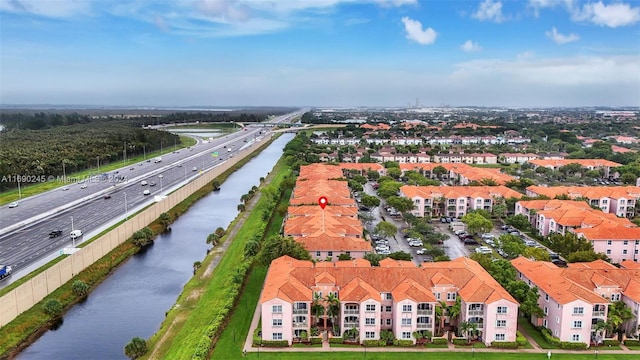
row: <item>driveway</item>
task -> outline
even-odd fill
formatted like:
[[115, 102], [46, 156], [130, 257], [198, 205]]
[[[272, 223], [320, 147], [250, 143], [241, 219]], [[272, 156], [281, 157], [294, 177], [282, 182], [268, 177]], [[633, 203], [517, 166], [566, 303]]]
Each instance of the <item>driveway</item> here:
[[439, 232], [444, 234], [449, 237], [444, 241], [444, 249], [447, 256], [452, 260], [460, 257], [464, 257], [469, 256], [470, 252], [469, 248], [465, 247], [463, 242], [454, 234], [448, 229], [448, 224], [443, 224], [438, 222], [432, 224]]

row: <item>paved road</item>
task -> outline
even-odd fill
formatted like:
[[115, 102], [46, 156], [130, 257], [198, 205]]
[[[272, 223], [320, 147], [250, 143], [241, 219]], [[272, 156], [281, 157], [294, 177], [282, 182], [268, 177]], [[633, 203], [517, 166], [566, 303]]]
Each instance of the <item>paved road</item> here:
[[[132, 209], [154, 201], [154, 195], [160, 195], [163, 189], [165, 193], [172, 187], [178, 186], [187, 179], [198, 175], [200, 171], [220, 164], [259, 136], [270, 136], [265, 128], [256, 125], [235, 133], [193, 147], [189, 150], [184, 149], [178, 152], [163, 155], [161, 163], [144, 162], [118, 170], [118, 175], [125, 175], [128, 180], [123, 182], [113, 182], [113, 178], [95, 178], [87, 182], [87, 188], [82, 189], [80, 184], [69, 185], [69, 190], [56, 189], [41, 195], [26, 199], [16, 208], [3, 208], [14, 212], [11, 220], [24, 219], [28, 221], [30, 215], [41, 213], [52, 212], [50, 216], [17, 229], [0, 236], [0, 263], [12, 266], [14, 271], [12, 278], [0, 283], [0, 288], [18, 279], [17, 271], [34, 266], [61, 249], [73, 245], [69, 236], [72, 220], [74, 229], [81, 229], [88, 239], [95, 230], [108, 223], [125, 216], [125, 210], [132, 214]], [[63, 236], [51, 239], [48, 235], [51, 230], [63, 230]], [[156, 182], [155, 186], [141, 186], [143, 179], [149, 183]], [[212, 157], [211, 151], [218, 151], [219, 157]], [[144, 190], [150, 190], [150, 196], [143, 195]], [[103, 194], [111, 194], [111, 199], [105, 199]], [[78, 205], [72, 205], [74, 200], [80, 201]], [[0, 218], [6, 220], [1, 213]]]

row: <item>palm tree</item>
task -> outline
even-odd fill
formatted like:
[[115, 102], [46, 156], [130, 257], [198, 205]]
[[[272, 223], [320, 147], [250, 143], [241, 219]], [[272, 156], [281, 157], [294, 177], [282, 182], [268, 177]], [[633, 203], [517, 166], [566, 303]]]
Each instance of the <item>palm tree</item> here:
[[314, 297], [311, 308], [312, 313], [315, 318], [315, 320], [314, 324], [318, 325], [319, 319], [319, 318], [323, 316], [325, 313], [325, 308], [323, 304], [321, 303], [323, 299], [322, 298], [318, 293], [314, 293]]
[[456, 297], [456, 302], [452, 305], [451, 306], [447, 306], [447, 313], [451, 323], [454, 319], [456, 324], [457, 324], [459, 315], [460, 315], [461, 311], [461, 301], [460, 297]]
[[474, 322], [463, 321], [459, 326], [459, 330], [466, 339], [468, 344], [472, 341], [471, 340], [470, 334], [471, 334], [477, 330], [478, 326], [478, 324]]
[[601, 341], [601, 340], [605, 338], [607, 333], [611, 332], [613, 328], [612, 329], [611, 323], [610, 323], [606, 321], [599, 321], [594, 325], [594, 329], [596, 336], [596, 347]]
[[624, 302], [620, 301], [616, 301], [609, 306], [609, 310], [607, 316], [608, 317], [607, 321], [611, 325], [612, 329], [616, 331], [619, 336], [619, 340], [621, 340], [623, 331], [622, 325], [627, 321], [633, 318], [633, 314], [631, 310]]
[[339, 316], [340, 310], [340, 301], [334, 293], [330, 293], [325, 299], [325, 300], [328, 305], [327, 314], [330, 318], [332, 322], [333, 328], [333, 333], [336, 334], [337, 332], [337, 323], [336, 318], [340, 317]]

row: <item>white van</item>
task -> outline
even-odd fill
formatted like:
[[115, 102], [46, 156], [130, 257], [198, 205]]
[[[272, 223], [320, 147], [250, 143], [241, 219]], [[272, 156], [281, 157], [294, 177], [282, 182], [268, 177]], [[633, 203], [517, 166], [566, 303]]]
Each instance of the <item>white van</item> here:
[[73, 239], [81, 237], [83, 234], [81, 230], [74, 230], [70, 233], [70, 237]]
[[150, 195], [150, 190], [144, 190], [143, 193], [143, 195], [147, 196], [145, 195]]
[[141, 186], [146, 186], [147, 185], [147, 181], [142, 181], [141, 184]]

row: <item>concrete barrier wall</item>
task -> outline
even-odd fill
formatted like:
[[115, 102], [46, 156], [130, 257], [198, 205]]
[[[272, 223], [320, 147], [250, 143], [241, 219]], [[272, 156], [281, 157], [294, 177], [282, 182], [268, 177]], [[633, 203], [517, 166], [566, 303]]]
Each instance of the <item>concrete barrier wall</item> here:
[[270, 139], [265, 137], [260, 141], [253, 144], [222, 164], [201, 174], [200, 176], [166, 197], [162, 201], [155, 203], [129, 219], [120, 225], [81, 248], [75, 253], [67, 257], [0, 298], [0, 328], [6, 325], [23, 312], [29, 309], [65, 283], [131, 237], [135, 231], [140, 230], [154, 221], [164, 212], [168, 211], [221, 174], [236, 164]]

